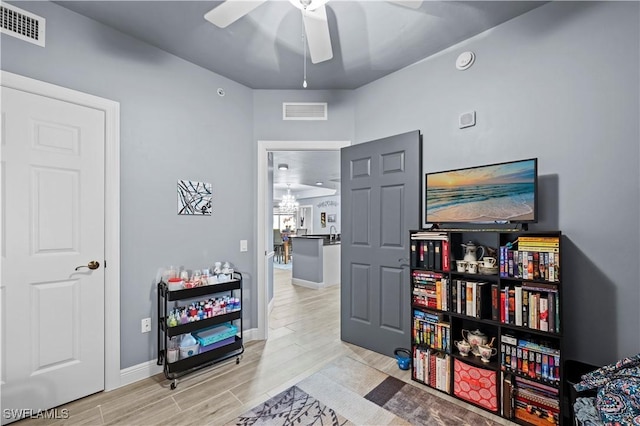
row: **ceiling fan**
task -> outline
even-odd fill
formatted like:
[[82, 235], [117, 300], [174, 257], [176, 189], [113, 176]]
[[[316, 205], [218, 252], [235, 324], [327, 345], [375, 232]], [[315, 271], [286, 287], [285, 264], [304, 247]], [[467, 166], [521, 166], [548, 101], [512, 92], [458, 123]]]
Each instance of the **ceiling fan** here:
[[[333, 54], [325, 4], [330, 0], [289, 0], [291, 4], [302, 11], [305, 32], [311, 60], [314, 64], [332, 59]], [[225, 28], [269, 0], [227, 0], [205, 14], [204, 18], [220, 28]], [[422, 0], [386, 0], [393, 3], [416, 9], [421, 6]]]

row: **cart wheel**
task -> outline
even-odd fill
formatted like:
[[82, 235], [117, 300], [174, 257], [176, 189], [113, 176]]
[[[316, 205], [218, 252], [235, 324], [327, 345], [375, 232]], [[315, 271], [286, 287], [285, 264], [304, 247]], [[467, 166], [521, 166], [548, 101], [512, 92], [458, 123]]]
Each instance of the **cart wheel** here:
[[240, 360], [239, 356], [237, 359], [236, 357], [236, 364], [239, 364]]
[[171, 384], [170, 386], [171, 390], [172, 390], [176, 389], [177, 385], [177, 381], [175, 379]]

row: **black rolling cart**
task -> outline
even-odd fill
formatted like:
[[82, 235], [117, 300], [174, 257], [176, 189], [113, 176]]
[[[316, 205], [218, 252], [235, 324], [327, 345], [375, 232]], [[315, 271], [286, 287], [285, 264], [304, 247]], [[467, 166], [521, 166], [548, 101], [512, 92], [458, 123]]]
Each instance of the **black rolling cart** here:
[[[231, 280], [215, 284], [201, 286], [187, 289], [169, 290], [167, 283], [162, 281], [157, 284], [158, 322], [158, 358], [157, 365], [163, 365], [164, 375], [168, 380], [172, 380], [171, 389], [176, 389], [178, 378], [195, 371], [235, 357], [238, 364], [244, 351], [242, 335], [242, 309], [241, 305], [233, 309], [227, 309], [222, 313], [196, 321], [183, 323], [172, 326], [168, 325], [169, 312], [174, 306], [169, 306], [169, 302], [184, 301], [197, 301], [201, 299], [228, 295], [238, 299], [242, 304], [242, 275], [234, 271]], [[170, 363], [167, 356], [170, 338], [186, 334], [200, 332], [222, 325], [233, 326], [237, 331], [231, 336], [223, 340], [221, 345], [214, 345], [212, 349], [208, 349], [187, 357], [178, 357]]]

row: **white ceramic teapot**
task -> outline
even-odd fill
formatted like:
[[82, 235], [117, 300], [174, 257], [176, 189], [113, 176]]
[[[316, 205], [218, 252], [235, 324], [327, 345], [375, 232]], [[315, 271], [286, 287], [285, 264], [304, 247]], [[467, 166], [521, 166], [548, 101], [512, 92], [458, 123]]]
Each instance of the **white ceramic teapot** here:
[[479, 245], [477, 246], [470, 240], [467, 244], [461, 244], [465, 251], [464, 256], [464, 260], [468, 262], [473, 262], [477, 261], [483, 257], [485, 250], [484, 246]]
[[478, 329], [471, 331], [463, 329], [462, 332], [463, 339], [467, 341], [471, 346], [474, 351], [479, 345], [486, 345], [488, 341], [488, 336]]

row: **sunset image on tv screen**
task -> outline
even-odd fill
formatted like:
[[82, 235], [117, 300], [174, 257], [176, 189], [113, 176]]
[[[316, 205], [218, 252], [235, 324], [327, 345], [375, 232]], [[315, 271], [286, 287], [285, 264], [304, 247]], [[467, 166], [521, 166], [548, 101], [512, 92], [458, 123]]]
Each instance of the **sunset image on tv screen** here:
[[427, 223], [494, 222], [524, 222], [535, 221], [535, 201], [537, 164], [535, 159], [479, 167], [427, 174], [426, 179], [426, 219]]

